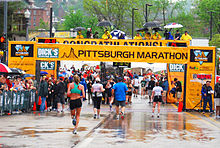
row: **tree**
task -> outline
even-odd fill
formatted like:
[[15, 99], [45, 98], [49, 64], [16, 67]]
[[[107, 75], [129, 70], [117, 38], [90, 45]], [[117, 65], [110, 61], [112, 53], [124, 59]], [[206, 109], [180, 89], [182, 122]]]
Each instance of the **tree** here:
[[49, 30], [49, 23], [48, 22], [44, 22], [42, 18], [41, 17], [39, 24], [40, 25], [36, 27], [36, 30], [41, 29]]
[[[26, 6], [26, 4], [25, 3], [21, 1], [22, 2], [8, 2], [8, 23], [7, 27], [8, 33], [9, 35], [11, 30], [12, 30], [15, 19], [14, 20], [13, 15], [16, 11], [24, 9]], [[4, 25], [4, 3], [2, 2], [0, 2], [0, 21], [1, 19], [0, 24], [0, 33], [4, 32], [3, 31]]]
[[210, 46], [217, 46], [215, 47], [220, 48], [220, 34], [215, 34], [212, 39], [209, 43]]
[[[92, 28], [93, 33], [97, 31], [97, 33], [98, 31], [100, 35], [102, 31], [103, 33], [103, 30], [99, 27], [97, 26], [98, 22], [98, 18], [94, 16], [88, 16], [84, 15], [84, 13], [80, 10], [78, 10], [76, 11], [71, 8], [70, 8], [68, 13], [69, 14], [65, 16], [64, 27], [66, 30], [70, 30], [71, 28], [82, 27], [88, 28]], [[83, 32], [84, 37], [85, 36], [85, 32]]]
[[136, 8], [138, 9], [135, 13], [135, 24], [138, 28], [142, 28], [144, 23], [145, 23], [145, 19], [146, 3], [150, 4], [154, 5], [149, 7], [148, 8], [148, 20], [150, 21], [159, 20], [159, 21], [163, 20], [164, 24], [166, 24], [166, 20], [169, 16], [171, 12], [170, 10], [172, 10], [172, 15], [176, 12], [181, 12], [184, 8], [184, 4], [185, 0], [180, 1], [175, 3], [172, 3], [168, 0], [149, 0], [146, 2], [146, 0], [114, 0], [108, 1], [104, 0], [96, 1], [92, 0], [88, 0], [83, 2], [84, 9], [87, 13], [88, 14], [94, 14], [100, 20], [98, 21], [107, 20], [111, 22], [115, 25], [117, 29], [124, 30], [127, 34], [132, 31], [131, 30], [131, 24], [132, 8]]
[[216, 33], [220, 33], [220, 1], [218, 0], [197, 0], [195, 4], [195, 11], [201, 21], [207, 26], [209, 25], [210, 15], [208, 12], [212, 11], [213, 13], [214, 11], [213, 15], [213, 19], [214, 23], [213, 30], [214, 34]]

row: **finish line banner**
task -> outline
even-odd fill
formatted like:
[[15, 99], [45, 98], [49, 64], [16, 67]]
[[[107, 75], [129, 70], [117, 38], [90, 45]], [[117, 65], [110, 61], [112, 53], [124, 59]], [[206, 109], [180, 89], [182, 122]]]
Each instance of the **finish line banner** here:
[[36, 59], [41, 60], [58, 60], [62, 61], [62, 60], [85, 61], [103, 61], [128, 62], [139, 62], [160, 63], [187, 63], [189, 60], [189, 55], [188, 48], [162, 47], [149, 47], [121, 46], [115, 46], [93, 45], [73, 45], [51, 44], [37, 44], [36, 47], [35, 51]]
[[190, 43], [189, 41], [185, 41], [175, 40], [177, 41], [171, 40], [123, 40], [125, 39], [113, 40], [95, 39], [81, 39], [55, 38], [36, 38], [36, 42], [39, 43], [45, 43], [62, 44], [66, 44], [85, 45], [112, 45], [131, 46], [150, 46], [169, 47], [188, 47]]

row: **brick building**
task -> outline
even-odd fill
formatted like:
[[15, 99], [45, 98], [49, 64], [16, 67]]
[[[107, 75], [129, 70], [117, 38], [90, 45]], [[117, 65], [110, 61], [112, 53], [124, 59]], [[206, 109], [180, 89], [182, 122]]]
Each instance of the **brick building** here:
[[51, 0], [47, 0], [45, 3], [45, 7], [39, 7], [35, 6], [34, 1], [35, 0], [29, 0], [29, 9], [30, 13], [31, 13], [29, 22], [30, 26], [29, 25], [30, 29], [35, 29], [36, 26], [40, 26], [39, 25], [41, 18], [44, 22], [49, 23], [50, 19], [50, 8], [52, 7], [53, 3]]

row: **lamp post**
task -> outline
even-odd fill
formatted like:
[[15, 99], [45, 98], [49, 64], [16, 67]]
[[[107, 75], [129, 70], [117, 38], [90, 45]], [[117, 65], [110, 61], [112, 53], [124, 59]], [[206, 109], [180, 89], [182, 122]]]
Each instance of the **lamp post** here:
[[29, 23], [30, 13], [28, 9], [27, 9], [24, 14], [26, 19], [26, 41], [30, 40], [29, 39], [28, 30]]
[[135, 8], [132, 8], [132, 40], [134, 36], [134, 10], [139, 10]]
[[146, 22], [148, 22], [147, 11], [147, 7], [150, 6], [154, 6], [151, 4], [146, 4], [146, 18], [145, 16]]

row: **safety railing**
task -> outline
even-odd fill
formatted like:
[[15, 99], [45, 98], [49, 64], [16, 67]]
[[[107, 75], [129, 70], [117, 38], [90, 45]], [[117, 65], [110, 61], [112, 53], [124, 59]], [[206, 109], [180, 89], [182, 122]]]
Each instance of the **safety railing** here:
[[25, 91], [16, 91], [18, 92], [12, 91], [3, 91], [0, 95], [0, 115], [4, 115], [6, 113], [13, 114], [11, 113], [20, 112], [30, 112], [32, 109], [35, 101], [37, 101], [36, 98], [36, 91], [34, 90], [27, 90]]

